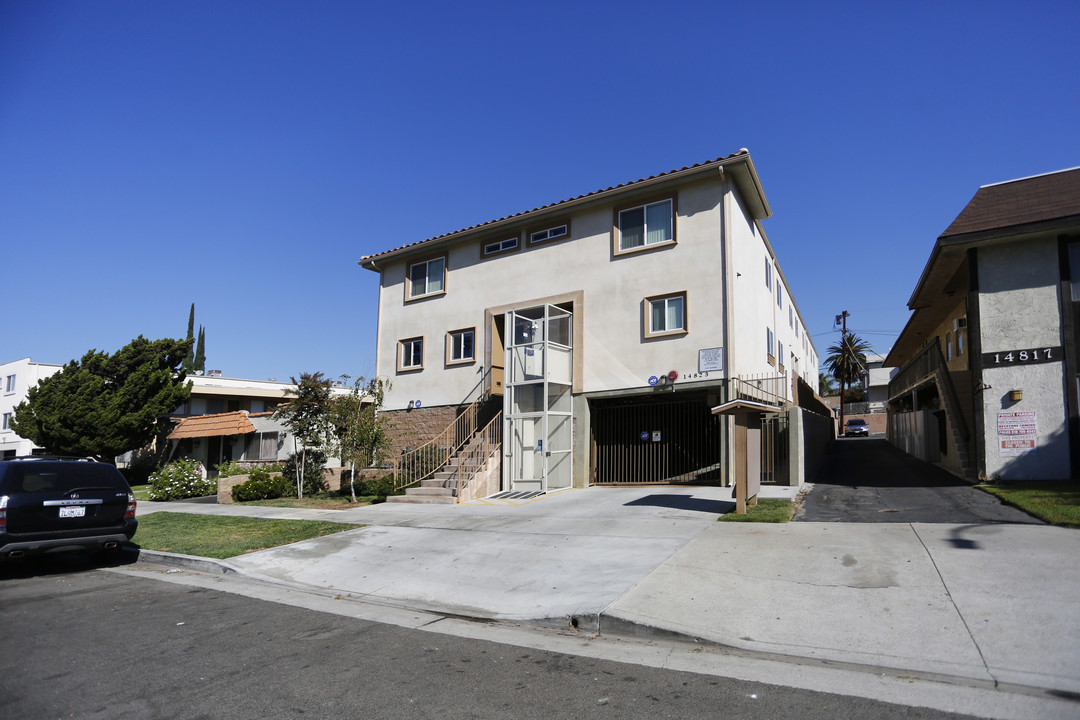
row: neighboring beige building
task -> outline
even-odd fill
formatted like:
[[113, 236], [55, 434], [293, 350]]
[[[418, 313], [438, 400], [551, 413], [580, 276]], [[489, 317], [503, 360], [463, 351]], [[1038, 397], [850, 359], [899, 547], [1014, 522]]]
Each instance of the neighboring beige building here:
[[908, 303], [912, 315], [885, 362], [902, 368], [889, 385], [890, 441], [906, 451], [969, 479], [1060, 479], [1080, 477], [1080, 221], [1080, 168], [983, 186], [938, 239]]
[[502, 472], [492, 487], [506, 491], [539, 492], [604, 483], [661, 482], [690, 477], [729, 481], [735, 451], [730, 418], [712, 416], [711, 409], [734, 397], [737, 378], [755, 378], [754, 388], [785, 406], [791, 403], [796, 377], [815, 387], [819, 358], [761, 222], [772, 214], [749, 152], [741, 150], [733, 155], [590, 193], [362, 258], [359, 265], [380, 274], [377, 373], [392, 382], [383, 405], [395, 431], [398, 452], [425, 444], [472, 406], [468, 427], [434, 442], [447, 447], [464, 442], [498, 414], [504, 441], [497, 440]]

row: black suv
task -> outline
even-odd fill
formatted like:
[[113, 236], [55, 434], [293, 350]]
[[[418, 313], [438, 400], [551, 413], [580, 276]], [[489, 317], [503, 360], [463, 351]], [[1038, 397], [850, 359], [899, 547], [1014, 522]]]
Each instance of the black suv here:
[[136, 532], [137, 524], [135, 517], [136, 501], [126, 480], [114, 466], [89, 460], [43, 456], [6, 458], [0, 461], [0, 559], [19, 558], [29, 554], [78, 550], [104, 551], [117, 549], [130, 540]]

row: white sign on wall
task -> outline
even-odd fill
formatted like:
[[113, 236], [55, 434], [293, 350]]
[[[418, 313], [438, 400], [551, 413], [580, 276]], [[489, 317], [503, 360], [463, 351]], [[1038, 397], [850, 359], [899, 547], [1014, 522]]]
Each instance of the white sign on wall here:
[[998, 430], [1001, 456], [1019, 456], [1035, 450], [1037, 446], [1037, 417], [1035, 411], [1025, 411], [1021, 412], [998, 412]]
[[1036, 411], [1027, 411], [1023, 412], [998, 412], [998, 435], [1033, 435], [1037, 433], [1036, 426]]
[[698, 372], [720, 372], [724, 370], [723, 353], [723, 347], [699, 349], [699, 363]]

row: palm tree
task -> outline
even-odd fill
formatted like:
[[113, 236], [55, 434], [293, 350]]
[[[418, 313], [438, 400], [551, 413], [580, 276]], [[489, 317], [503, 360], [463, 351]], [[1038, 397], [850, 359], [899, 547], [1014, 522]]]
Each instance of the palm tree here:
[[832, 375], [821, 372], [819, 372], [819, 395], [824, 397], [832, 395], [836, 393], [837, 389], [834, 383], [834, 379]]
[[851, 380], [865, 372], [866, 353], [872, 349], [870, 344], [849, 331], [841, 341], [828, 348], [829, 354], [825, 361], [826, 366], [833, 377], [840, 381], [846, 386], [845, 380]]
[[841, 381], [840, 392], [840, 417], [841, 427], [844, 423], [844, 414], [845, 392], [848, 380], [858, 377], [865, 369], [866, 358], [865, 353], [871, 349], [871, 345], [849, 331], [845, 331], [840, 342], [828, 348], [830, 354], [826, 359], [826, 365], [833, 376]]

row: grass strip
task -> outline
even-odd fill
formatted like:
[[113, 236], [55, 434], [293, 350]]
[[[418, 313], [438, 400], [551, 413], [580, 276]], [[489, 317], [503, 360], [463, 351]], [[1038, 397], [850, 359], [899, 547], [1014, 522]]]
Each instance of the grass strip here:
[[997, 497], [1007, 504], [1022, 510], [1033, 516], [1053, 525], [1069, 528], [1080, 528], [1080, 481], [1063, 481], [999, 482], [974, 486]]
[[792, 519], [795, 509], [794, 503], [790, 500], [779, 498], [759, 498], [757, 506], [747, 506], [747, 514], [737, 514], [732, 510], [719, 517], [717, 521], [726, 522], [747, 522], [780, 523], [788, 522]]
[[162, 512], [139, 517], [139, 525], [133, 544], [138, 548], [222, 559], [360, 527], [359, 525], [320, 521], [272, 519]]
[[315, 495], [303, 498], [285, 497], [273, 499], [244, 501], [234, 503], [240, 506], [263, 506], [318, 509], [335, 509], [340, 510], [360, 507], [379, 502], [379, 496], [357, 496], [357, 502], [353, 503], [349, 495], [342, 495], [331, 493], [319, 493]]

